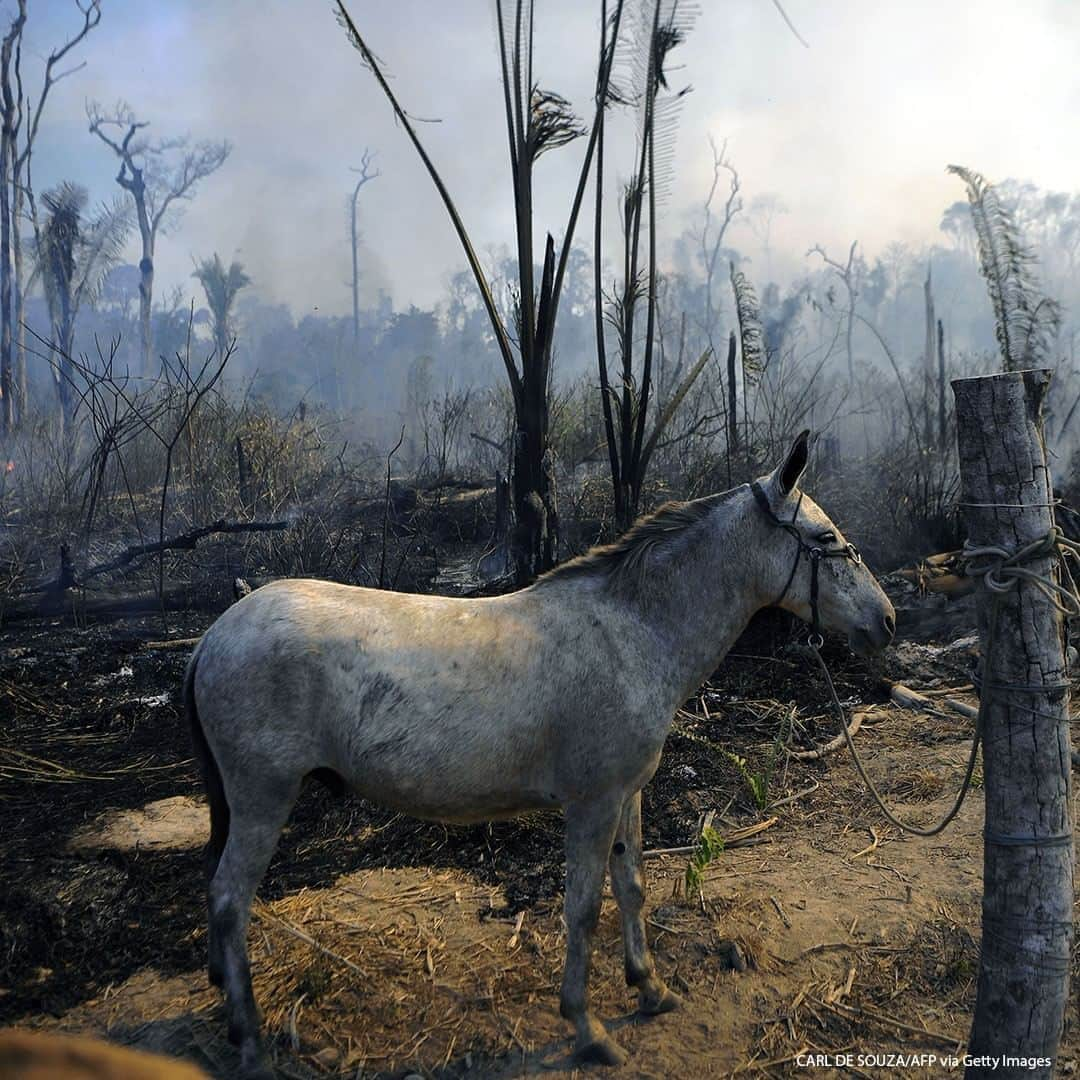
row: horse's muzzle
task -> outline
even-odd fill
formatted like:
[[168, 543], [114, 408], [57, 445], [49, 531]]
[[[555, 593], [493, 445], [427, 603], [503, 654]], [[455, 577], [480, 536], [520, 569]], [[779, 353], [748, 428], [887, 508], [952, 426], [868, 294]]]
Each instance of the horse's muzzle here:
[[891, 604], [888, 610], [877, 619], [867, 624], [855, 627], [849, 634], [849, 643], [854, 652], [862, 656], [870, 656], [881, 652], [892, 642], [896, 628], [894, 611]]

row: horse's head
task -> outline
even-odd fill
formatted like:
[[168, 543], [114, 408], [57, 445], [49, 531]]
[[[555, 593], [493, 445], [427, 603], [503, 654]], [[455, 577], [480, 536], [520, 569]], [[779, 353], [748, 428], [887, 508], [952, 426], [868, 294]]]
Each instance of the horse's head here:
[[821, 508], [797, 487], [808, 460], [808, 430], [799, 435], [781, 466], [752, 485], [758, 512], [768, 529], [766, 581], [777, 586], [770, 600], [811, 624], [813, 636], [825, 631], [845, 633], [853, 650], [865, 656], [882, 650], [891, 642], [895, 629], [895, 609], [859, 555]]

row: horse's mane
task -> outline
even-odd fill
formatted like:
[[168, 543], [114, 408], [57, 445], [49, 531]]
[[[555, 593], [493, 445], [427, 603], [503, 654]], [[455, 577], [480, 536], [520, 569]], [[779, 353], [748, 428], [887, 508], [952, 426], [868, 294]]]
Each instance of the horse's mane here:
[[540, 577], [536, 584], [582, 577], [619, 577], [643, 567], [645, 558], [652, 552], [669, 545], [709, 515], [715, 507], [734, 494], [734, 490], [688, 502], [670, 501], [663, 504], [654, 512], [640, 518], [623, 534], [611, 543], [595, 546], [583, 554], [558, 565]]

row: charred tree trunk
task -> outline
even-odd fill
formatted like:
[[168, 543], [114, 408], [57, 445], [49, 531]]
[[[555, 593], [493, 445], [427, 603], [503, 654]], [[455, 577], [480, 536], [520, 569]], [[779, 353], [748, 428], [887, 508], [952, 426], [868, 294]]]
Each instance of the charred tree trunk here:
[[939, 450], [943, 455], [947, 449], [947, 421], [946, 398], [946, 365], [943, 322], [938, 318], [937, 325], [938, 392], [938, 412]]
[[558, 524], [553, 452], [547, 444], [548, 418], [548, 403], [545, 389], [531, 395], [532, 401], [526, 401], [515, 432], [512, 485], [515, 525], [512, 538], [512, 552], [517, 583], [524, 585], [556, 564], [558, 557]]
[[932, 289], [932, 273], [928, 266], [927, 277], [924, 282], [924, 302], [925, 328], [923, 362], [923, 393], [922, 397], [923, 427], [923, 442], [927, 448], [933, 444], [932, 410], [935, 358], [935, 308]]
[[350, 203], [350, 239], [352, 270], [351, 283], [352, 303], [353, 341], [354, 350], [359, 348], [360, 328], [359, 273], [358, 254], [357, 209], [356, 197], [359, 190], [359, 184]]
[[509, 484], [500, 471], [496, 469], [495, 480], [495, 512], [494, 535], [496, 543], [505, 543], [510, 521], [510, 501]]
[[727, 368], [729, 407], [728, 429], [729, 433], [729, 458], [739, 453], [736, 371], [736, 337], [733, 330], [729, 336], [727, 363]]
[[235, 446], [237, 462], [238, 493], [241, 506], [246, 506], [250, 503], [249, 480], [249, 470], [247, 457], [241, 437], [238, 435], [235, 440]]
[[11, 430], [15, 424], [14, 398], [12, 312], [11, 253], [11, 220], [10, 191], [7, 181], [10, 164], [10, 138], [6, 123], [0, 139], [0, 395], [2, 407], [2, 428], [5, 433]]
[[349, 209], [350, 217], [350, 241], [352, 268], [351, 286], [352, 298], [353, 343], [355, 351], [359, 349], [360, 334], [359, 254], [358, 203], [359, 194], [363, 186], [380, 175], [377, 170], [371, 171], [374, 153], [364, 149], [361, 168], [351, 170], [360, 174], [352, 192]]
[[0, 129], [0, 400], [0, 428], [5, 434], [13, 428], [16, 420], [15, 406], [15, 381], [13, 375], [13, 349], [11, 259], [12, 240], [11, 171], [14, 146], [17, 103], [14, 97], [11, 75], [13, 48], [20, 37], [26, 20], [26, 4], [23, 0], [0, 49], [0, 89], [2, 93], [2, 103]]
[[[970, 1044], [971, 1055], [1056, 1058], [1067, 1000], [1072, 934], [1074, 852], [1071, 813], [1071, 767], [1068, 688], [1063, 617], [1039, 588], [1023, 580], [1018, 588], [1000, 595], [993, 655], [983, 659], [985, 806], [983, 929], [976, 1009]], [[1031, 370], [954, 381], [963, 505], [971, 544], [1015, 550], [1045, 536], [1053, 524], [1052, 487], [1043, 444], [1041, 407], [1051, 372]], [[980, 639], [986, 644], [994, 596], [984, 584], [976, 592]], [[1051, 1077], [1052, 1066], [1035, 1069], [1004, 1066], [994, 1071], [994, 1077]], [[1039, 576], [1057, 576], [1054, 561], [1045, 557], [1024, 565]], [[970, 1067], [966, 1075], [977, 1076], [990, 1070]]]
[[152, 309], [154, 270], [152, 250], [147, 254], [144, 246], [144, 254], [139, 263], [140, 278], [139, 283], [139, 307], [140, 345], [143, 374], [150, 377], [153, 373], [153, 358]]
[[20, 178], [16, 175], [12, 215], [13, 291], [15, 338], [15, 409], [18, 423], [22, 424], [26, 416], [28, 400], [28, 385], [26, 355], [26, 309], [24, 261], [21, 232], [25, 197]]

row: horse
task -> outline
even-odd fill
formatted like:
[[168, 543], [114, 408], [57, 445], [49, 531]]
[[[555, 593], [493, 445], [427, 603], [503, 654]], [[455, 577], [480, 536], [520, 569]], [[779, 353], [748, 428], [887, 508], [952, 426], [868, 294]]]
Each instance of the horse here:
[[802, 432], [779, 467], [754, 483], [688, 502], [666, 504], [614, 541], [558, 566], [521, 591], [493, 598], [451, 598], [397, 593], [298, 578], [266, 584], [234, 604], [204, 633], [186, 670], [184, 698], [208, 793], [211, 833], [205, 856], [209, 888], [208, 966], [210, 981], [224, 990], [230, 1038], [239, 1048], [246, 1076], [268, 1078], [246, 944], [251, 902], [305, 778], [312, 775], [343, 785], [371, 801], [422, 819], [469, 824], [561, 807], [565, 821], [567, 951], [560, 995], [560, 1014], [574, 1025], [577, 1060], [616, 1065], [627, 1056], [589, 1009], [587, 988], [593, 935], [607, 869], [621, 914], [627, 982], [637, 989], [639, 1012], [654, 1016], [681, 1004], [657, 973], [645, 934], [640, 792], [656, 771], [675, 712], [715, 669], [757, 610], [775, 603], [823, 630], [845, 633], [856, 652], [880, 651], [893, 639], [895, 612], [875, 578], [824, 512], [796, 487], [807, 463], [809, 432]]

